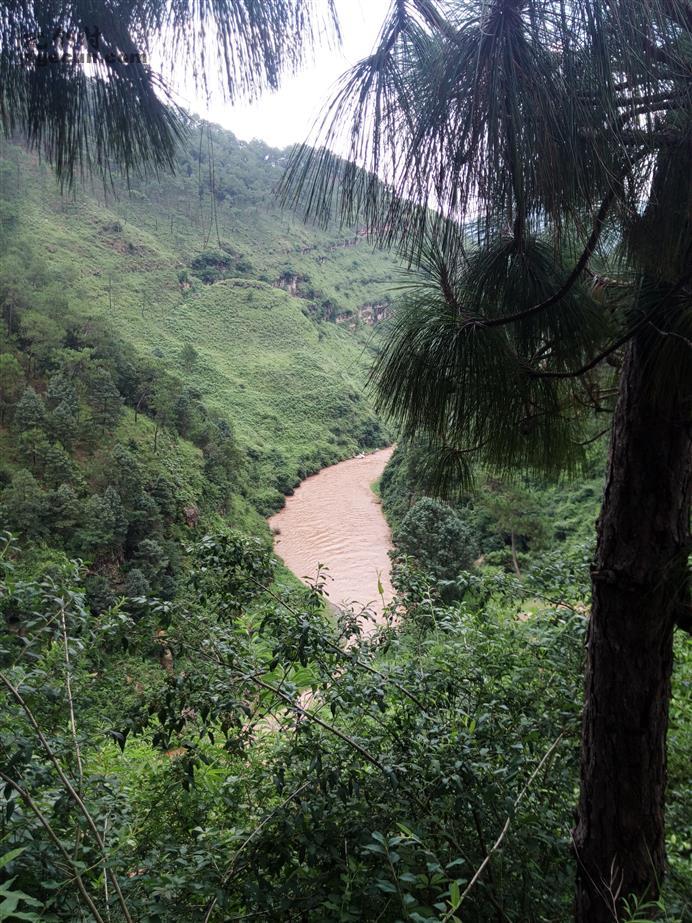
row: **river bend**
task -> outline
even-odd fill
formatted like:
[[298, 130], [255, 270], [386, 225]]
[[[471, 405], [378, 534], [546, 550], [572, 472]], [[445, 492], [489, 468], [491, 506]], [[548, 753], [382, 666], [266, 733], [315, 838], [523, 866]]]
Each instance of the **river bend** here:
[[306, 479], [287, 500], [285, 507], [268, 521], [275, 535], [275, 549], [288, 568], [304, 581], [314, 578], [319, 563], [328, 567], [327, 589], [330, 602], [338, 607], [367, 605], [380, 616], [384, 606], [378, 591], [378, 574], [383, 588], [385, 604], [391, 600], [393, 591], [390, 581], [390, 560], [388, 554], [392, 547], [390, 531], [379, 502], [372, 490], [372, 485], [381, 475], [393, 451], [393, 446], [335, 464]]

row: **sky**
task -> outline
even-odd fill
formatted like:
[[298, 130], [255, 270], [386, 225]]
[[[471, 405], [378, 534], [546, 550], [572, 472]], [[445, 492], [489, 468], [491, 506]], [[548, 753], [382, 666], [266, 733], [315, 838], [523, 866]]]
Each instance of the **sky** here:
[[214, 93], [208, 101], [201, 92], [190, 98], [189, 92], [178, 91], [177, 97], [181, 103], [199, 115], [231, 131], [243, 140], [261, 139], [273, 146], [282, 148], [307, 139], [315, 119], [330, 96], [330, 90], [344, 71], [371, 52], [390, 4], [390, 0], [336, 0], [342, 36], [341, 48], [318, 48], [299, 74], [285, 77], [279, 90], [274, 93], [267, 93], [253, 103], [231, 105], [223, 99], [220, 93]]

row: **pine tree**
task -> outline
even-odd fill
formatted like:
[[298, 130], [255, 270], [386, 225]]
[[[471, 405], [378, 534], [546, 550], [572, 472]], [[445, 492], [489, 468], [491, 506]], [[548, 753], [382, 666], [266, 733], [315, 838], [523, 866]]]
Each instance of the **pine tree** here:
[[120, 552], [127, 530], [127, 519], [118, 493], [114, 488], [109, 486], [102, 495], [92, 495], [85, 506], [84, 524], [79, 536], [79, 540], [86, 553], [99, 555]]
[[0, 424], [5, 422], [11, 409], [19, 398], [24, 380], [24, 375], [21, 367], [16, 357], [9, 353], [1, 353], [0, 358]]
[[[417, 269], [374, 371], [381, 409], [392, 413], [406, 433], [424, 439], [441, 489], [468, 480], [474, 455], [501, 473], [517, 467], [553, 474], [576, 469], [582, 459], [590, 406], [612, 411], [610, 455], [593, 572], [582, 739], [581, 790], [574, 838], [578, 923], [613, 923], [628, 895], [655, 899], [665, 872], [664, 818], [665, 745], [673, 663], [673, 634], [690, 602], [687, 568], [691, 473], [692, 240], [690, 166], [692, 142], [692, 14], [688, 0], [398, 0], [392, 7], [375, 52], [347, 74], [323, 121], [318, 148], [297, 150], [284, 183], [284, 197], [325, 221], [336, 208], [347, 222], [361, 221], [380, 244], [395, 245]], [[329, 144], [349, 155], [347, 164], [329, 151]]]
[[78, 467], [66, 450], [60, 444], [53, 444], [48, 446], [44, 459], [43, 472], [44, 481], [49, 485], [56, 488], [60, 485], [76, 481], [80, 475]]
[[51, 447], [50, 443], [46, 435], [41, 429], [31, 428], [20, 433], [18, 442], [19, 454], [34, 473], [41, 475], [44, 471]]
[[118, 422], [121, 412], [122, 398], [115, 384], [109, 371], [101, 366], [96, 366], [90, 373], [88, 377], [88, 388], [87, 399], [92, 409], [94, 423], [107, 429], [113, 428]]
[[61, 371], [50, 376], [46, 390], [46, 403], [49, 410], [55, 410], [61, 403], [76, 418], [79, 414], [79, 401], [76, 390], [73, 384]]
[[79, 428], [78, 419], [71, 408], [71, 404], [66, 401], [61, 401], [55, 408], [49, 411], [48, 415], [47, 424], [52, 436], [60, 442], [67, 449], [71, 449], [77, 437]]
[[51, 528], [57, 532], [64, 540], [69, 542], [75, 531], [82, 521], [83, 511], [83, 504], [73, 487], [63, 482], [49, 496]]
[[24, 391], [15, 408], [14, 418], [13, 422], [16, 429], [21, 432], [24, 432], [31, 429], [39, 429], [43, 427], [45, 423], [45, 406], [43, 401], [32, 387], [28, 387]]
[[33, 475], [29, 471], [22, 469], [15, 474], [10, 485], [2, 494], [0, 505], [0, 514], [5, 527], [29, 539], [37, 540], [45, 537], [48, 531], [48, 498]]

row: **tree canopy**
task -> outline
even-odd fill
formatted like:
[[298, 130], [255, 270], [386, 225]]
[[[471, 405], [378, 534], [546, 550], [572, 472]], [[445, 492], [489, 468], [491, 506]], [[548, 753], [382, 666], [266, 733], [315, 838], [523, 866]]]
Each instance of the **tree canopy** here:
[[[143, 4], [124, 0], [109, 5], [80, 0], [57, 5], [42, 0], [12, 0], [0, 9], [0, 120], [6, 134], [19, 133], [50, 162], [63, 183], [71, 184], [77, 174], [95, 171], [106, 174], [116, 164], [127, 172], [140, 168], [172, 169], [175, 145], [184, 129], [185, 117], [174, 101], [169, 79], [187, 74], [193, 84], [205, 91], [216, 82], [230, 100], [255, 95], [267, 88], [276, 88], [282, 75], [297, 68], [315, 40], [337, 31], [332, 1], [320, 5], [310, 0], [223, 0], [210, 4], [179, 0]], [[164, 63], [158, 72], [151, 67], [152, 54], [161, 56]]]
[[408, 432], [425, 432], [435, 448], [443, 482], [468, 476], [468, 451], [478, 449], [502, 470], [517, 464], [555, 472], [579, 461], [585, 407], [611, 403], [613, 377], [603, 373], [621, 346], [639, 329], [655, 339], [655, 359], [669, 384], [684, 377], [692, 319], [683, 308], [692, 245], [689, 232], [690, 74], [690, 5], [674, 0], [623, 2], [512, 0], [443, 4], [428, 0], [394, 2], [373, 55], [357, 64], [345, 77], [318, 130], [316, 149], [306, 145], [296, 152], [282, 190], [287, 201], [305, 201], [310, 218], [364, 219], [376, 242], [397, 246], [420, 271], [404, 284], [403, 306], [374, 375], [382, 407], [398, 416]]

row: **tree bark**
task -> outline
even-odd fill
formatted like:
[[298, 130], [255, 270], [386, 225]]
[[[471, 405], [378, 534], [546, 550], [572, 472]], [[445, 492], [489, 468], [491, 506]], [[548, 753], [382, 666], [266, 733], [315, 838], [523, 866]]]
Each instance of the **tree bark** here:
[[653, 344], [650, 331], [642, 331], [627, 347], [614, 421], [603, 506], [599, 520], [597, 551], [592, 573], [593, 601], [588, 636], [581, 765], [581, 789], [574, 840], [577, 859], [576, 919], [580, 923], [613, 923], [621, 918], [623, 899], [633, 896], [655, 900], [665, 871], [664, 804], [666, 777], [666, 738], [672, 671], [675, 612], [688, 590], [686, 570], [690, 492], [691, 451], [688, 396], [682, 383], [672, 383], [662, 394], [651, 377]]
[[516, 539], [514, 529], [511, 532], [511, 554], [513, 566], [515, 573], [517, 577], [521, 578], [521, 572], [518, 560], [516, 548]]

